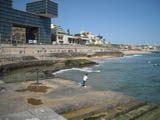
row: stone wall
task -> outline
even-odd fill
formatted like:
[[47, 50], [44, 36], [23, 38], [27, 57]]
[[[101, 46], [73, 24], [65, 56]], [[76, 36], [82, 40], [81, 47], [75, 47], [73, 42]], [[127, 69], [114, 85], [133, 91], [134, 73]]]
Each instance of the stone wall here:
[[104, 48], [98, 47], [93, 47], [77, 45], [25, 45], [11, 46], [7, 45], [9, 46], [3, 46], [1, 49], [1, 54], [6, 55], [15, 55], [30, 56], [34, 56], [45, 55], [55, 53], [79, 53], [84, 54], [91, 55], [98, 52], [113, 52], [117, 50]]

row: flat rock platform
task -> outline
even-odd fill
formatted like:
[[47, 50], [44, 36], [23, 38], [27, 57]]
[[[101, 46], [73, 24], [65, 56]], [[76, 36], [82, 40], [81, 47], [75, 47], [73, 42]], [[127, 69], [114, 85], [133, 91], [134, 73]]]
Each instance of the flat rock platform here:
[[[82, 87], [77, 83], [73, 81], [60, 79], [61, 78], [53, 78], [55, 79], [42, 80], [39, 85], [34, 82], [36, 81], [31, 81], [18, 83], [0, 84], [0, 116], [1, 120], [9, 120], [11, 119], [1, 119], [5, 116], [11, 115], [15, 116], [19, 116], [18, 118], [14, 117], [11, 120], [26, 120], [25, 116], [30, 116], [28, 120], [54, 120], [54, 116], [53, 115], [53, 119], [48, 118], [51, 112], [56, 118], [57, 113], [63, 116], [65, 118], [56, 119], [55, 120], [61, 120], [65, 119], [72, 120], [96, 120], [103, 117], [104, 120], [133, 120], [137, 119], [142, 120], [158, 120], [160, 117], [160, 107], [157, 105], [143, 101], [131, 96], [127, 96], [121, 93], [110, 91], [101, 90], [94, 88], [90, 86]], [[36, 113], [36, 111], [49, 111], [45, 115], [41, 115], [41, 112]], [[36, 117], [38, 119], [32, 119]], [[40, 110], [43, 108], [45, 110]]]

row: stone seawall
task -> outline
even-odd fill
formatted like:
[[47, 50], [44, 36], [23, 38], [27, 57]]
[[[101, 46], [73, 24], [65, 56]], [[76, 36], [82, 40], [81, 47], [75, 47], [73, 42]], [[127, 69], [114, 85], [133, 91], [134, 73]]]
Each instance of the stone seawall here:
[[115, 49], [111, 49], [98, 47], [82, 46], [78, 45], [26, 45], [10, 46], [4, 46], [4, 44], [1, 48], [1, 54], [4, 54], [8, 55], [6, 54], [19, 55], [28, 55], [30, 56], [41, 55], [55, 53], [79, 53], [84, 54], [82, 53], [87, 53], [88, 55], [93, 54], [97, 52], [113, 52], [117, 51]]
[[[79, 57], [84, 57], [101, 56], [114, 56], [118, 57], [123, 56], [123, 53], [120, 52], [115, 49], [104, 48], [100, 47], [87, 46], [73, 45], [21, 45], [15, 46], [3, 45], [1, 46], [0, 55], [0, 63], [10, 61], [8, 62], [17, 61], [24, 61], [25, 59], [29, 60], [35, 59], [42, 60], [57, 60], [57, 58], [62, 58]], [[25, 58], [24, 57], [25, 55]]]

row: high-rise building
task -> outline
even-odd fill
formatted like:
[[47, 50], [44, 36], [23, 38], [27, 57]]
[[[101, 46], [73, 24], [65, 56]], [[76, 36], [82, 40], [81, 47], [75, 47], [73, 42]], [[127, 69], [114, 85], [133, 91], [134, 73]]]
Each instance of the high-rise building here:
[[58, 16], [58, 4], [50, 0], [41, 0], [29, 3], [27, 3], [26, 8], [26, 12], [22, 11], [12, 8], [12, 0], [0, 0], [0, 43], [13, 43], [13, 39], [12, 38], [15, 34], [13, 28], [16, 27], [25, 28], [26, 34], [26, 39], [24, 39], [23, 43], [29, 43], [30, 40], [35, 40], [39, 43], [51, 43], [51, 26], [50, 28], [51, 22], [51, 18], [54, 18]]
[[51, 29], [53, 34], [67, 34], [67, 33], [62, 26], [55, 24], [52, 23], [51, 25]]

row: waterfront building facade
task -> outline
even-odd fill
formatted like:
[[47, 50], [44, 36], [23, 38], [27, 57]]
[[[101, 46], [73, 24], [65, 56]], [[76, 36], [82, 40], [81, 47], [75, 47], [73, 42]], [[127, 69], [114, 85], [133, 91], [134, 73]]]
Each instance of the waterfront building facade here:
[[59, 26], [61, 25], [53, 24], [52, 22], [51, 27], [52, 38], [51, 39], [53, 44], [68, 44], [68, 35], [63, 28], [64, 27]]
[[79, 33], [74, 35], [70, 35], [68, 31], [67, 33], [62, 26], [52, 23], [51, 25], [52, 37], [52, 43], [55, 44], [73, 44], [88, 45], [92, 44], [93, 45], [103, 45], [108, 44], [103, 37], [104, 36], [97, 35], [99, 36], [95, 36], [93, 33], [89, 32], [85, 32], [83, 31]]
[[26, 8], [26, 12], [22, 11], [12, 8], [12, 0], [0, 0], [0, 43], [10, 43], [17, 42], [15, 39], [15, 41], [11, 38], [15, 35], [14, 31], [16, 31], [13, 29], [14, 27], [25, 28], [25, 36], [26, 38], [21, 42], [25, 43], [29, 43], [30, 40], [36, 40], [38, 44], [39, 43], [44, 43], [46, 44], [51, 43], [51, 26], [50, 28], [51, 22], [51, 18], [54, 18], [58, 16], [58, 4], [50, 0], [41, 0], [29, 3], [27, 3]]
[[108, 42], [104, 40], [106, 39], [102, 38], [104, 37], [100, 35], [97, 36], [90, 32], [81, 31], [79, 35], [81, 36], [81, 38], [89, 39], [88, 40], [88, 44], [97, 45], [103, 45], [108, 44]]
[[86, 38], [89, 39], [88, 45], [89, 44], [94, 44], [95, 40], [95, 36], [92, 32], [88, 32], [82, 31], [81, 30], [80, 35], [82, 38]]
[[75, 45], [73, 44], [78, 45], [76, 44], [82, 45], [86, 45], [88, 43], [88, 39], [87, 38], [83, 38], [80, 36], [76, 36], [76, 35], [74, 36], [69, 34], [64, 30], [62, 26], [54, 24], [51, 24], [52, 38], [52, 43], [55, 44], [65, 44], [72, 45], [70, 44]]

